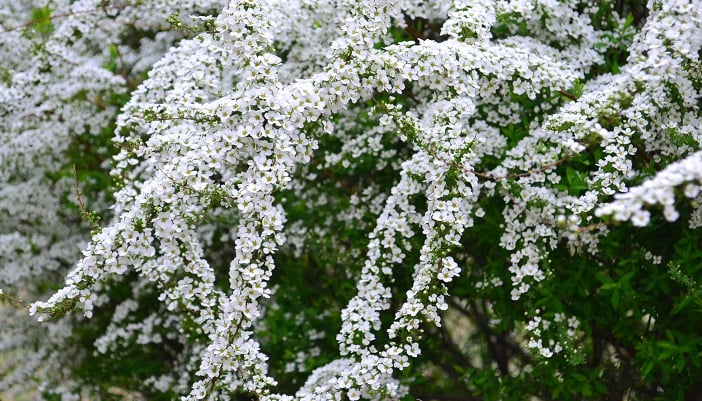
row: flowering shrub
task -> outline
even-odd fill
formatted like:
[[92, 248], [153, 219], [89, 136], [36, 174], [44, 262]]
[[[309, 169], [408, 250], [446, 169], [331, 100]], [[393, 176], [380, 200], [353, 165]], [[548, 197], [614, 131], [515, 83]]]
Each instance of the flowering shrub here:
[[38, 399], [76, 400], [83, 396], [101, 399], [264, 400], [461, 399], [688, 400], [702, 394], [702, 288], [697, 278], [702, 270], [702, 111], [702, 3], [696, 0], [600, 1], [553, 0], [445, 1], [308, 0], [154, 1], [3, 1], [0, 80], [3, 143], [0, 149], [0, 291], [2, 321], [0, 389], [18, 393], [36, 387]]

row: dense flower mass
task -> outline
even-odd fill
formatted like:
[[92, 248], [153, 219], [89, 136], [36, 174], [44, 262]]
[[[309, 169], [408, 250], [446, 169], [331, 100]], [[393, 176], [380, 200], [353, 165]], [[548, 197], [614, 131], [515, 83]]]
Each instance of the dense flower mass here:
[[40, 399], [99, 398], [209, 400], [358, 400], [435, 399], [470, 394], [488, 399], [684, 399], [702, 391], [701, 287], [702, 165], [702, 2], [696, 0], [602, 1], [554, 0], [431, 1], [377, 0], [217, 0], [201, 1], [7, 0], [0, 11], [0, 114], [0, 298], [1, 302], [0, 390], [18, 393], [35, 388]]

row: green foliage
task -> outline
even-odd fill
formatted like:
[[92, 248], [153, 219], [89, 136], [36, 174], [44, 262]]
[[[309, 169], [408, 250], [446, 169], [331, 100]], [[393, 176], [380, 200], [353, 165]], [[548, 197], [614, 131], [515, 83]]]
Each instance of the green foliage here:
[[[594, 133], [579, 139], [586, 149], [578, 154], [546, 161], [543, 166], [498, 177], [482, 174], [480, 184], [496, 188], [475, 205], [483, 212], [453, 247], [443, 247], [432, 252], [433, 263], [448, 255], [460, 264], [463, 272], [448, 285], [447, 310], [441, 311], [443, 326], [420, 324], [422, 354], [396, 375], [411, 391], [402, 401], [451, 399], [520, 401], [526, 399], [557, 400], [691, 400], [702, 390], [702, 229], [687, 226], [694, 207], [678, 202], [681, 218], [671, 224], [656, 213], [643, 229], [607, 218], [574, 226], [572, 236], [603, 232], [594, 244], [575, 245], [556, 233], [536, 245], [543, 247], [552, 238], [549, 251], [540, 263], [547, 279], [529, 282], [534, 288], [518, 301], [513, 300], [511, 262], [514, 252], [502, 243], [509, 203], [523, 202], [524, 215], [549, 205], [542, 198], [527, 199], [523, 180], [545, 173], [555, 176], [552, 189], [578, 199], [597, 186], [589, 175], [604, 155], [601, 135]], [[416, 102], [413, 84], [407, 83], [402, 94], [375, 93], [371, 100], [350, 105], [343, 120], [339, 114], [329, 117], [330, 122], [342, 124], [345, 137], [321, 133], [321, 124], [306, 124], [302, 130], [319, 143], [310, 163], [295, 170], [290, 188], [271, 192], [286, 213], [286, 229], [300, 235], [302, 243], [288, 243], [275, 253], [275, 269], [269, 285], [275, 289], [262, 306], [263, 314], [255, 329], [272, 376], [280, 379], [275, 390], [290, 394], [300, 387], [312, 371], [338, 358], [338, 344], [334, 335], [342, 324], [341, 312], [357, 290], [369, 240], [388, 192], [400, 180], [399, 162], [418, 148], [434, 156], [434, 144], [426, 144], [413, 118], [391, 114], [392, 106], [409, 108]], [[154, 325], [163, 342], [143, 344], [128, 336], [106, 354], [93, 353], [95, 342], [107, 331], [118, 304], [131, 298], [133, 285], [145, 286], [137, 306], [124, 321], [137, 322], [164, 311], [159, 284], [140, 282], [136, 271], [102, 286], [98, 293], [111, 301], [97, 307], [89, 323], [67, 313], [77, 304], [75, 299], [58, 305], [51, 316], [73, 319], [72, 344], [86, 352], [67, 365], [82, 384], [93, 389], [99, 399], [174, 400], [176, 393], [155, 391], [144, 381], [173, 370], [185, 342], [200, 346], [206, 339], [192, 315], [176, 323]], [[504, 97], [522, 117], [507, 124], [486, 123], [506, 140], [501, 154], [484, 156], [476, 166], [463, 166], [471, 145], [453, 152], [446, 181], [448, 187], [457, 185], [463, 172], [489, 171], [501, 165], [501, 155], [515, 149], [549, 113], [582, 98], [587, 81], [604, 74], [619, 74], [627, 61], [629, 44], [642, 20], [641, 2], [600, 1], [599, 11], [590, 16], [595, 27], [613, 32], [603, 37], [603, 64], [594, 68], [567, 91], [546, 91], [532, 97], [514, 94], [514, 87], [506, 84]], [[109, 209], [120, 179], [109, 174], [110, 161], [120, 149], [112, 144], [116, 126], [113, 120], [98, 132], [74, 132], [60, 168], [47, 176], [51, 184], [74, 183], [61, 197], [63, 218], [97, 234], [102, 223], [114, 217]], [[241, 215], [230, 205], [221, 174], [204, 191], [184, 190], [187, 194], [207, 199], [210, 213], [191, 213], [188, 223], [202, 227], [208, 265], [215, 271], [215, 287], [229, 289], [228, 264], [234, 258], [231, 234]], [[394, 240], [407, 253], [385, 280], [393, 295], [389, 310], [381, 312], [381, 330], [377, 330], [378, 344], [388, 341], [387, 331], [413, 283], [411, 267], [418, 263], [425, 234], [413, 223], [416, 236]], [[393, 27], [376, 49], [402, 41], [443, 40], [437, 21], [407, 17], [404, 28]], [[613, 130], [627, 119], [620, 110], [631, 106], [635, 92], [611, 100], [594, 118], [603, 129]], [[99, 110], [123, 108], [132, 95], [120, 92], [88, 93], [84, 91], [65, 102], [92, 102]], [[105, 70], [131, 80], [127, 86], [132, 90], [146, 76], [133, 76], [125, 65], [117, 44], [104, 44]], [[385, 132], [373, 149], [367, 139], [360, 154], [349, 153], [343, 145], [377, 128], [385, 114], [391, 115], [398, 130]], [[634, 166], [642, 175], [630, 179], [635, 184], [658, 171], [661, 164], [648, 157], [639, 133], [632, 134]], [[492, 32], [496, 40], [529, 32], [527, 21], [516, 14], [501, 15]], [[547, 358], [529, 345], [534, 335], [526, 328], [535, 316], [552, 325], [539, 333], [540, 342], [563, 345], [561, 350]], [[51, 8], [33, 8], [28, 33], [45, 37], [53, 31]], [[166, 20], [172, 30], [190, 34], [215, 34], [213, 19], [188, 25], [175, 13]], [[675, 146], [700, 149], [696, 135], [671, 126], [665, 132]], [[154, 228], [148, 218], [169, 210], [149, 205], [130, 228], [141, 234]], [[156, 107], [144, 110], [144, 121], [154, 124], [170, 119], [186, 118]], [[481, 121], [498, 112], [499, 104], [479, 103], [476, 114]], [[420, 193], [409, 200], [417, 214], [427, 211], [427, 197]], [[578, 123], [568, 122], [546, 127], [557, 134], [579, 129]], [[124, 39], [134, 47], [151, 32], [133, 32]], [[554, 144], [542, 140], [533, 144], [535, 153], [546, 153]], [[668, 90], [674, 104], [681, 107], [684, 101], [674, 85]], [[143, 144], [129, 141], [121, 147], [136, 152]], [[0, 68], [0, 81], [12, 81], [10, 72]], [[250, 394], [234, 393], [231, 399], [248, 401]], [[623, 22], [610, 14], [615, 9], [627, 16]], [[42, 395], [45, 400], [61, 399], [50, 391]], [[562, 316], [577, 318], [578, 325], [563, 322]], [[564, 220], [553, 225], [565, 230], [570, 223]], [[0, 301], [20, 302], [0, 293]], [[279, 53], [285, 59], [293, 45]], [[315, 30], [322, 22], [308, 21]], [[463, 31], [466, 40], [476, 33]]]
[[31, 12], [30, 29], [37, 33], [43, 37], [48, 36], [54, 29], [52, 22], [52, 11], [47, 5], [42, 7], [34, 8]]

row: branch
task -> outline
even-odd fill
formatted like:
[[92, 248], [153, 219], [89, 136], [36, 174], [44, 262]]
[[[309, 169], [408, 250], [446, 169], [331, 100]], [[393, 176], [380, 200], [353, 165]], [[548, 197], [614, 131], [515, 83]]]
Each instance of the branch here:
[[571, 100], [576, 101], [578, 100], [578, 97], [575, 95], [568, 92], [562, 90], [558, 90], [557, 93]]
[[119, 74], [125, 81], [130, 91], [134, 91], [137, 87], [137, 85], [129, 76], [126, 69], [126, 64], [122, 54], [117, 43], [113, 43], [113, 46], [117, 54], [120, 63], [119, 70]]
[[100, 218], [93, 212], [88, 212], [84, 202], [82, 198], [82, 193], [80, 189], [76, 168], [74, 163], [73, 167], [74, 177], [74, 187], [81, 212], [82, 217], [88, 222], [93, 230], [99, 231], [101, 227], [97, 222]]
[[0, 300], [5, 299], [10, 303], [10, 305], [17, 309], [28, 310], [29, 308], [28, 304], [23, 301], [19, 298], [14, 297], [2, 291], [0, 291]]
[[314, 166], [325, 175], [333, 181], [337, 183], [349, 196], [354, 195], [356, 191], [348, 184], [344, 181], [340, 179], [332, 172], [326, 168], [321, 165], [319, 161], [315, 158], [311, 156], [311, 161]]
[[[462, 166], [457, 166], [467, 172], [472, 173], [480, 177], [498, 181], [511, 178], [515, 178], [526, 177], [531, 175], [549, 170], [569, 160], [571, 155], [568, 155], [551, 163], [542, 165], [540, 168], [529, 170], [525, 172], [521, 173], [517, 173], [507, 174], [504, 176], [496, 176], [484, 173], [481, 173], [471, 169], [468, 169]], [[452, 165], [457, 165], [456, 163], [452, 163]]]
[[[450, 297], [447, 302], [459, 312], [465, 316], [469, 317], [472, 321], [476, 322], [488, 342], [488, 348], [498, 364], [500, 363], [499, 359], [503, 356], [509, 357], [516, 356], [525, 364], [532, 364], [531, 357], [520, 347], [512, 342], [505, 336], [498, 333], [489, 325], [487, 319], [479, 313], [474, 303], [471, 303], [471, 307], [469, 311], [462, 307], [454, 298]], [[499, 351], [509, 351], [509, 355], [499, 355]], [[494, 344], [490, 339], [494, 336], [498, 344]]]
[[127, 4], [122, 5], [109, 6], [105, 5], [98, 8], [93, 9], [79, 10], [71, 12], [62, 13], [47, 17], [40, 18], [29, 22], [12, 27], [6, 29], [0, 32], [0, 34], [5, 33], [32, 26], [33, 25], [48, 21], [52, 21], [58, 19], [66, 18], [71, 16], [83, 14], [91, 14], [101, 12], [106, 12], [109, 10], [116, 10], [120, 11], [130, 6], [132, 6]]

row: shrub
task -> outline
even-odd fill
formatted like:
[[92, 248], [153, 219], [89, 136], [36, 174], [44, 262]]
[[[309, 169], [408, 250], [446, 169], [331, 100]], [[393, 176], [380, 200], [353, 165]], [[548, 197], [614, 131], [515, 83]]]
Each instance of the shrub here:
[[3, 291], [0, 389], [17, 393], [37, 388], [37, 398], [75, 400], [85, 396], [98, 399], [437, 400], [692, 400], [702, 394], [702, 236], [701, 4], [698, 0], [602, 1], [549, 0], [469, 1], [161, 1], [4, 1], [0, 106], [4, 139], [0, 151], [0, 281]]

